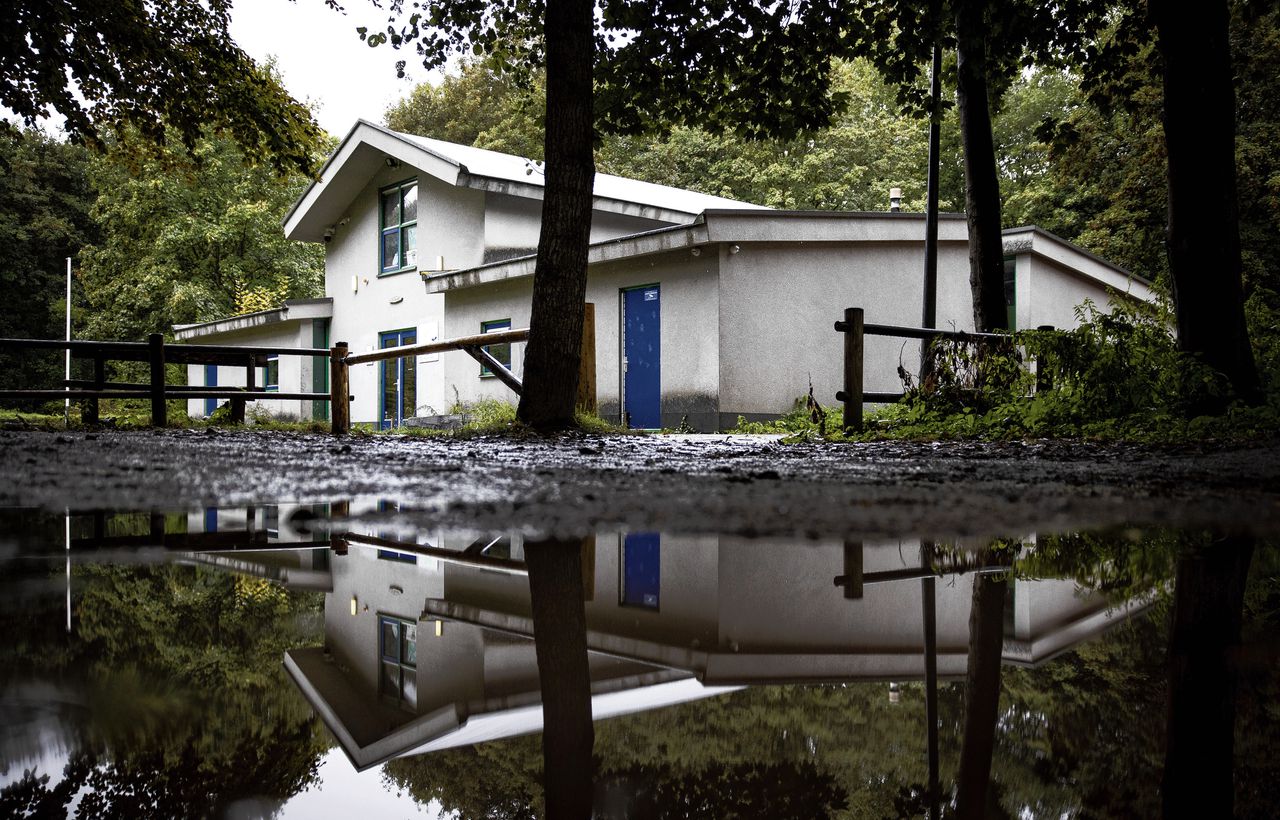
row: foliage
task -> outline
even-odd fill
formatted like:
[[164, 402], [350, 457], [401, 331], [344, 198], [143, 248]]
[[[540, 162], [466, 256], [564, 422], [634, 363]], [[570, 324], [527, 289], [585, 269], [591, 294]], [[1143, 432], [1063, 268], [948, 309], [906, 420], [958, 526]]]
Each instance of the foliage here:
[[[9, 608], [0, 613], [5, 629], [22, 637], [4, 644], [2, 683], [36, 681], [85, 706], [66, 719], [69, 758], [60, 784], [51, 788], [36, 774], [3, 790], [0, 805], [64, 803], [65, 793], [80, 793], [79, 816], [220, 817], [239, 799], [282, 801], [314, 781], [319, 761], [328, 744], [306, 703], [293, 692], [279, 661], [285, 649], [314, 644], [321, 611], [321, 595], [291, 592], [262, 580], [187, 565], [133, 566], [89, 564], [76, 568], [72, 637], [64, 636], [61, 614]], [[151, 519], [146, 515], [108, 517], [108, 534], [147, 533]], [[185, 522], [185, 516], [169, 516], [165, 526], [169, 531]], [[60, 597], [47, 598], [60, 609]]]
[[439, 86], [424, 82], [415, 87], [408, 96], [388, 108], [384, 118], [388, 127], [395, 130], [542, 160], [543, 156], [542, 128], [545, 117], [544, 77], [540, 72], [531, 79], [532, 86], [521, 85], [508, 73], [504, 73], [491, 61], [463, 60], [454, 73], [447, 73]]
[[[1221, 376], [1176, 348], [1161, 310], [1146, 305], [1118, 305], [1105, 314], [1087, 301], [1077, 312], [1080, 326], [1068, 331], [1019, 331], [996, 343], [984, 340], [940, 341], [928, 345], [929, 368], [922, 384], [900, 364], [906, 394], [901, 401], [870, 413], [865, 420], [865, 433], [841, 434], [842, 410], [836, 407], [823, 408], [827, 439], [842, 440], [969, 438], [1000, 439], [1033, 437], [1146, 440], [1152, 442], [1255, 438], [1280, 434], [1280, 406], [1248, 407], [1235, 404], [1222, 416], [1195, 416], [1189, 413], [1203, 395], [1226, 390]], [[791, 412], [772, 422], [748, 422], [740, 417], [735, 433], [782, 433], [801, 440], [820, 435], [816, 417], [800, 398]]]
[[316, 165], [311, 148], [321, 133], [307, 108], [293, 100], [271, 72], [257, 64], [233, 42], [228, 32], [232, 0], [159, 0], [147, 3], [121, 3], [110, 0], [15, 0], [0, 9], [0, 77], [0, 103], [32, 127], [53, 113], [65, 118], [65, 128], [74, 139], [102, 148], [111, 132], [136, 131], [150, 144], [178, 140], [191, 152], [211, 130], [237, 142], [251, 157], [271, 161], [280, 172], [289, 167], [309, 173]]
[[[1280, 415], [1275, 408], [1233, 407], [1222, 417], [1195, 417], [1188, 413], [1206, 395], [1217, 395], [1227, 389], [1221, 377], [1193, 357], [1176, 349], [1161, 312], [1142, 305], [1120, 305], [1103, 314], [1087, 302], [1078, 311], [1079, 327], [1068, 331], [1019, 331], [995, 350], [983, 342], [939, 342], [930, 347], [931, 373], [922, 384], [912, 387], [909, 374], [899, 368], [909, 389], [903, 401], [873, 417], [867, 436], [970, 438], [1073, 437], [1116, 439], [1177, 440], [1266, 435], [1280, 430]], [[1036, 360], [1036, 373], [1032, 373], [1025, 361]]]
[[169, 332], [174, 324], [194, 323], [278, 305], [280, 297], [305, 298], [321, 294], [323, 248], [284, 239], [279, 220], [309, 180], [296, 173], [280, 178], [264, 164], [249, 164], [246, 156], [232, 141], [207, 134], [190, 151], [172, 145], [160, 157], [141, 149], [136, 138], [127, 134], [92, 164], [91, 177], [99, 196], [92, 213], [103, 229], [101, 241], [83, 252], [81, 275], [90, 309], [83, 333], [100, 339], [139, 339], [152, 332]]
[[[65, 258], [75, 256], [81, 246], [96, 239], [97, 227], [90, 218], [92, 194], [86, 174], [88, 155], [85, 150], [56, 141], [38, 131], [0, 130], [0, 246], [5, 250], [0, 258], [0, 288], [13, 295], [0, 315], [0, 338], [63, 338], [65, 317]], [[0, 389], [61, 386], [64, 356], [61, 351], [49, 352], [0, 350]], [[79, 314], [77, 297], [73, 293], [73, 309]]]

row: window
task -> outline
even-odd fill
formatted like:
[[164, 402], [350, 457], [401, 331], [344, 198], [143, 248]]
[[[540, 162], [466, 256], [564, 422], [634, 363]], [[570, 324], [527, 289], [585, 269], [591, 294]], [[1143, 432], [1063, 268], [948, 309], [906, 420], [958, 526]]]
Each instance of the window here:
[[268, 355], [264, 376], [263, 389], [270, 391], [278, 391], [279, 387], [279, 359], [278, 355]]
[[378, 619], [379, 623], [380, 663], [380, 693], [410, 709], [416, 708], [416, 622], [380, 615]]
[[417, 253], [416, 240], [417, 196], [417, 180], [412, 180], [384, 190], [380, 193], [380, 218], [381, 230], [380, 253], [380, 271], [384, 273], [395, 272], [416, 266]]
[[[511, 346], [509, 342], [487, 345], [482, 348], [495, 358], [510, 371], [511, 365]], [[511, 319], [486, 321], [481, 323], [481, 333], [484, 334], [507, 330], [511, 330]], [[482, 378], [495, 376], [488, 367], [482, 365], [480, 374]]]
[[1007, 314], [1007, 327], [1011, 331], [1016, 329], [1016, 262], [1015, 258], [1008, 257], [1004, 259], [1003, 274], [1004, 295]]

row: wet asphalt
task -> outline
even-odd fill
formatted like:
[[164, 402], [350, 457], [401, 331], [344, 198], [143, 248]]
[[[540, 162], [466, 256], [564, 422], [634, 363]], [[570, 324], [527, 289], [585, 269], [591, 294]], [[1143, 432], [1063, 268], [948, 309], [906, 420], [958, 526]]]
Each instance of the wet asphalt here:
[[378, 498], [398, 503], [415, 525], [523, 530], [533, 534], [577, 535], [603, 527], [815, 539], [822, 538], [1003, 536], [1117, 527], [1176, 527], [1270, 535], [1280, 533], [1280, 442], [1166, 447], [1050, 441], [838, 444], [784, 444], [768, 436], [597, 436], [429, 438], [388, 435], [346, 436], [209, 429], [197, 430], [69, 432], [0, 431], [0, 505], [56, 510], [131, 510]]

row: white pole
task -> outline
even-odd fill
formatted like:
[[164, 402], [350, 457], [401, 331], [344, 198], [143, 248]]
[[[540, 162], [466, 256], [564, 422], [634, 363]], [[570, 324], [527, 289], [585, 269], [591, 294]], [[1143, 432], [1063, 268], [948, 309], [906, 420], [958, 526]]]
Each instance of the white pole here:
[[[72, 282], [72, 257], [66, 257], [66, 299], [65, 312], [66, 316], [65, 329], [65, 338], [67, 342], [71, 342], [71, 304]], [[65, 378], [68, 382], [71, 377], [71, 350], [69, 345], [66, 350], [65, 361]], [[69, 394], [64, 401], [64, 424], [69, 427], [69, 419], [70, 399]], [[70, 391], [70, 385], [65, 385], [64, 390]]]
[[66, 578], [66, 631], [69, 636], [72, 631], [72, 602], [71, 579], [71, 517], [68, 509], [64, 511], [65, 525]]

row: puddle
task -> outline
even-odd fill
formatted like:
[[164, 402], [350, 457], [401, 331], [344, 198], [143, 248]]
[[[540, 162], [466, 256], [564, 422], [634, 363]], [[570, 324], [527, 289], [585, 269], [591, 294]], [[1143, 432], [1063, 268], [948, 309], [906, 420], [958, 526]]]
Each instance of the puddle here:
[[[1280, 620], [1280, 553], [1270, 541], [1151, 529], [1020, 535], [1003, 540], [791, 539], [599, 529], [580, 538], [536, 543], [527, 532], [422, 527], [420, 515], [371, 497], [342, 503], [55, 515], [24, 509], [1, 509], [0, 808], [14, 816], [312, 817], [323, 816], [523, 817], [575, 806], [598, 817], [925, 817], [934, 805], [949, 817], [978, 793], [991, 817], [1160, 816], [1165, 798], [1202, 816], [1271, 817], [1279, 803], [1276, 625]], [[544, 742], [554, 764], [543, 777]]]

